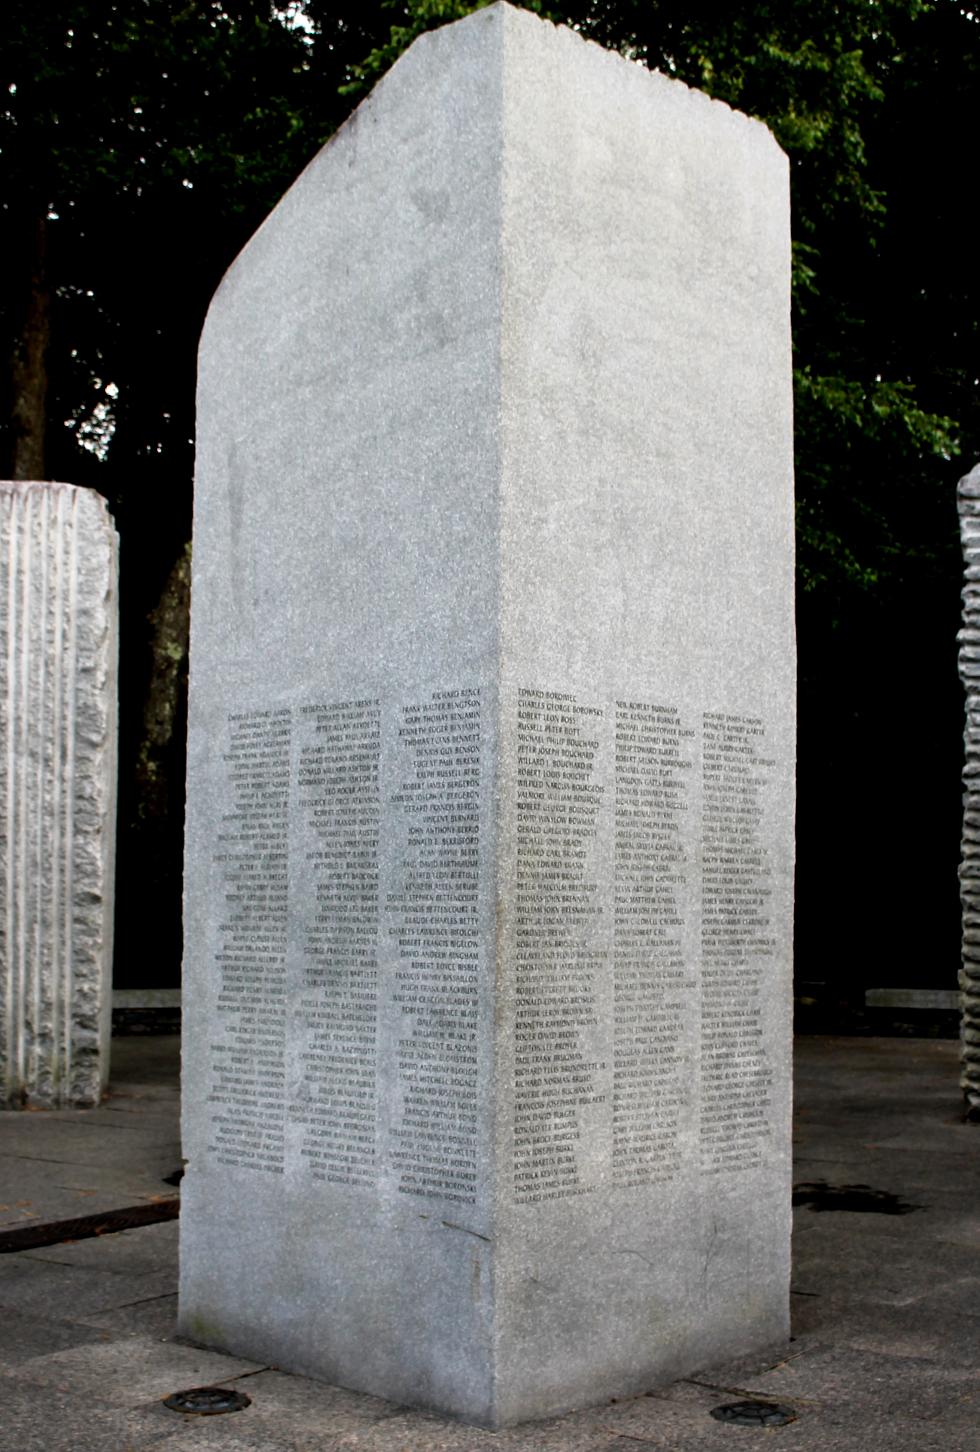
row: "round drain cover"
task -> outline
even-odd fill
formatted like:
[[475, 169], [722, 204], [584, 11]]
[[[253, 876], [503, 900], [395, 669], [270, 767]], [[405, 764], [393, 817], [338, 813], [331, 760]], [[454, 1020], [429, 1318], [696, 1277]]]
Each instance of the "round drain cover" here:
[[761, 1427], [781, 1426], [796, 1420], [797, 1414], [793, 1409], [773, 1403], [753, 1400], [747, 1400], [714, 1407], [709, 1414], [717, 1420], [738, 1425]]
[[214, 1415], [239, 1411], [250, 1405], [251, 1401], [249, 1397], [240, 1392], [219, 1387], [200, 1387], [179, 1391], [165, 1398], [164, 1405], [173, 1410], [187, 1414]]

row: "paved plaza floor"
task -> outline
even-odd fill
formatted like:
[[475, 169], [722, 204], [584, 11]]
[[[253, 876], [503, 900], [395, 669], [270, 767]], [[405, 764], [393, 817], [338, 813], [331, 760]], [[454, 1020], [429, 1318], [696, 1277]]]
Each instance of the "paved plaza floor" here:
[[[780, 1452], [864, 1452], [909, 1447], [915, 1452], [977, 1452], [980, 1447], [980, 1126], [963, 1124], [957, 1080], [957, 1044], [948, 1040], [805, 1037], [797, 1040], [797, 1071], [793, 1339], [766, 1357], [709, 1368], [643, 1396], [495, 1434], [182, 1343], [175, 1337], [177, 1225], [174, 1220], [0, 1254], [0, 1449], [4, 1452], [177, 1452], [216, 1448], [228, 1452], [603, 1452], [704, 1452], [778, 1445]], [[170, 1182], [179, 1166], [177, 1038], [114, 1039], [111, 1093], [103, 1108], [88, 1113], [0, 1113], [0, 1240], [33, 1228], [140, 1206], [162, 1214], [178, 1192]], [[238, 1388], [252, 1400], [243, 1411], [201, 1418], [169, 1410], [161, 1400], [174, 1391], [204, 1384]], [[780, 1427], [729, 1426], [710, 1417], [711, 1408], [749, 1397], [791, 1406], [797, 1420]]]

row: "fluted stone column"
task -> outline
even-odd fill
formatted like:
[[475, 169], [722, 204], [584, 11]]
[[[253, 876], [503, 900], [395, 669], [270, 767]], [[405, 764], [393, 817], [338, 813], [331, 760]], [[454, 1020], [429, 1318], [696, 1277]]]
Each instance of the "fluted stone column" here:
[[110, 1023], [116, 783], [117, 689], [117, 537], [103, 498], [93, 491], [64, 483], [1, 483], [0, 488], [0, 545], [5, 572], [0, 593], [0, 989], [0, 1104], [7, 1108], [90, 1106], [98, 1103], [108, 1076]]
[[965, 572], [963, 595], [963, 626], [960, 634], [959, 670], [966, 694], [963, 837], [960, 873], [963, 920], [963, 947], [960, 980], [962, 992], [962, 1084], [969, 1118], [980, 1122], [980, 464], [959, 482], [958, 503]]

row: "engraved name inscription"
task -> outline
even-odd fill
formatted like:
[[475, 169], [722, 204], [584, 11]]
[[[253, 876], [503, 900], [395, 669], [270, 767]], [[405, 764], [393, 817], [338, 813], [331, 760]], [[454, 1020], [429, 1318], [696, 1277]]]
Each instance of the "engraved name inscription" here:
[[517, 786], [515, 971], [514, 1194], [519, 1204], [565, 1198], [594, 1190], [582, 1164], [583, 1112], [607, 1097], [600, 1087], [607, 1064], [589, 1054], [590, 1029], [599, 1023], [599, 985], [607, 955], [598, 920], [602, 911], [594, 866], [598, 820], [605, 789], [596, 772], [597, 732], [605, 716], [602, 708], [580, 702], [574, 694], [528, 689], [519, 690], [517, 717]]
[[676, 707], [620, 700], [615, 709], [614, 1038], [612, 1170], [615, 1185], [630, 1186], [670, 1181], [680, 1167], [679, 1122], [692, 1091], [690, 1063], [684, 1060], [685, 1030], [696, 1002], [697, 979], [691, 963], [685, 959], [683, 936], [692, 875], [690, 856], [685, 844], [694, 729], [682, 722]]
[[716, 712], [703, 716], [703, 823], [701, 1100], [700, 1131], [702, 1166], [708, 1174], [747, 1168], [759, 1161], [761, 1143], [769, 1137], [773, 1108], [773, 1073], [768, 1058], [763, 1016], [775, 947], [770, 910], [772, 868], [760, 832], [770, 780], [777, 763], [765, 751], [765, 726], [760, 718]]
[[481, 722], [479, 689], [436, 691], [428, 700], [402, 707], [398, 735], [407, 769], [389, 800], [393, 812], [392, 833], [400, 835], [402, 849], [386, 908], [398, 955], [392, 997], [399, 1013], [396, 1034], [397, 1079], [390, 1153], [399, 1192], [468, 1204], [477, 1198], [477, 1031], [480, 961], [478, 918]]
[[314, 892], [304, 920], [300, 984], [296, 1005], [300, 1073], [290, 1119], [303, 1128], [300, 1155], [308, 1162], [313, 1179], [368, 1187], [376, 1182], [377, 1063], [380, 788], [380, 703], [374, 698], [331, 705], [300, 706], [297, 729], [301, 735], [296, 776], [297, 807], [303, 814]]
[[216, 1039], [211, 1047], [210, 1151], [219, 1163], [244, 1166], [264, 1173], [281, 1174], [284, 1168], [286, 1087], [286, 948], [288, 888], [288, 815], [291, 725], [289, 710], [236, 712], [230, 719], [230, 744], [225, 756], [228, 807], [219, 820], [215, 861], [219, 865], [223, 894], [217, 967]]
[[[479, 1184], [483, 1055], [493, 1049], [487, 984], [497, 950], [481, 914], [481, 818], [492, 798], [483, 779], [486, 720], [478, 687], [436, 690], [407, 703], [365, 698], [230, 713], [222, 759], [224, 809], [216, 819], [214, 860], [221, 908], [213, 942], [215, 1009], [208, 1092], [209, 1154], [221, 1164], [363, 1190], [389, 1182], [400, 1194], [472, 1205]], [[767, 1050], [767, 1008], [777, 950], [768, 816], [777, 768], [761, 717], [713, 710], [688, 720], [670, 703], [627, 698], [600, 704], [570, 692], [525, 686], [515, 699], [514, 894], [507, 900], [513, 1000], [513, 1197], [524, 1206], [585, 1195], [604, 1185], [623, 1190], [667, 1184], [683, 1171], [732, 1174], [760, 1163], [774, 1118], [774, 1072]]]

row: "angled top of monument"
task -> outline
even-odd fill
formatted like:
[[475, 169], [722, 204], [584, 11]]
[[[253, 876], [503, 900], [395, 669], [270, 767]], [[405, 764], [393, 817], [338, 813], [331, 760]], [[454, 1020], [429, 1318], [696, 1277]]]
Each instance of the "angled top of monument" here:
[[[332, 516], [329, 569], [309, 574], [292, 645], [268, 636], [282, 573], [306, 556], [300, 535], [325, 486], [373, 500], [379, 526], [408, 500], [424, 511], [436, 476], [475, 480], [485, 469], [506, 492], [527, 490], [510, 468], [517, 428], [542, 432], [541, 410], [578, 449], [583, 480], [610, 474], [609, 446], [595, 453], [582, 422], [598, 410], [621, 430], [627, 478], [656, 477], [664, 462], [628, 454], [636, 419], [663, 397], [661, 452], [680, 459], [691, 449], [689, 426], [671, 402], [675, 378], [697, 390], [720, 356], [734, 359], [752, 398], [743, 404], [733, 390], [715, 392], [699, 426], [720, 461], [734, 436], [767, 435], [791, 426], [787, 416], [770, 408], [761, 382], [789, 351], [788, 170], [786, 158], [763, 125], [525, 11], [500, 3], [419, 38], [297, 179], [230, 269], [211, 304], [200, 355], [198, 461], [210, 484], [202, 508], [273, 542], [231, 572], [202, 545], [195, 558], [196, 578], [204, 579], [209, 629], [240, 646], [242, 671], [272, 650], [299, 687], [319, 653], [325, 625], [339, 611], [366, 646], [381, 615], [390, 634], [379, 676], [411, 660], [416, 646], [400, 630], [421, 567], [394, 530], [381, 535], [376, 565], [381, 591], [356, 578], [345, 503]], [[460, 624], [451, 582], [467, 571], [468, 545], [447, 519], [444, 550], [426, 558], [429, 629], [448, 653]], [[482, 620], [504, 618], [490, 580], [469, 560], [475, 591], [465, 597]]]
[[[400, 56], [332, 136], [324, 144], [230, 266], [226, 278], [235, 271], [241, 258], [256, 247], [266, 230], [287, 223], [294, 189], [312, 184], [318, 170], [338, 144], [356, 151], [364, 136], [399, 99], [401, 93], [416, 85], [422, 71], [427, 88], [426, 105], [432, 110], [458, 87], [457, 102], [464, 101], [467, 90], [485, 93], [480, 72], [496, 81], [497, 95], [485, 94], [485, 99], [504, 104], [506, 83], [532, 78], [521, 62], [540, 57], [567, 64], [570, 54], [588, 52], [589, 60], [583, 74], [594, 87], [608, 86], [640, 98], [655, 92], [676, 111], [679, 124], [698, 126], [697, 113], [712, 114], [712, 124], [746, 129], [754, 145], [767, 145], [784, 155], [765, 124], [682, 82], [611, 51], [566, 26], [557, 24], [502, 0], [454, 22], [423, 33]], [[444, 70], [447, 85], [434, 88], [435, 71]], [[493, 137], [488, 129], [484, 140], [505, 143], [502, 133]], [[411, 140], [425, 142], [421, 128]], [[596, 64], [600, 59], [606, 73], [601, 76]]]

